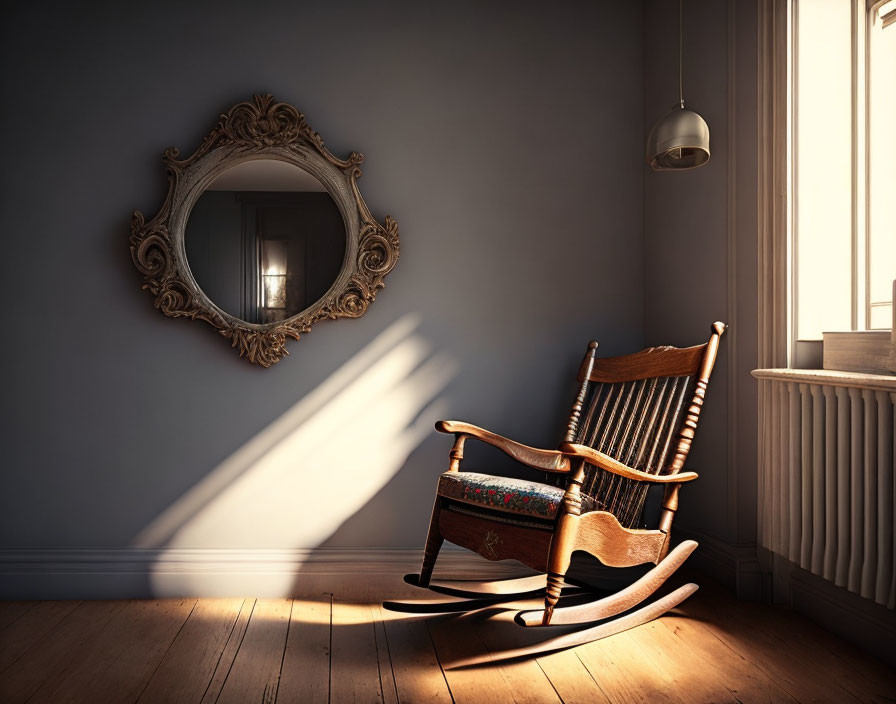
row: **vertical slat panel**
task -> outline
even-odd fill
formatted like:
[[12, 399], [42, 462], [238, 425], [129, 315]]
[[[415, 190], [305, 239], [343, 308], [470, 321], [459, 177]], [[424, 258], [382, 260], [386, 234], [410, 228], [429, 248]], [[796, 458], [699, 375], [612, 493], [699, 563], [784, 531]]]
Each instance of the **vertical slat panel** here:
[[793, 563], [800, 563], [800, 532], [801, 524], [799, 517], [801, 508], [800, 493], [801, 486], [800, 475], [801, 454], [802, 446], [800, 413], [801, 409], [801, 402], [798, 385], [792, 383], [788, 385], [789, 408], [789, 442], [788, 483], [785, 494], [789, 498], [787, 509], [789, 513], [788, 549], [786, 555]]
[[863, 414], [864, 406], [860, 391], [856, 389], [849, 390], [851, 412], [850, 445], [850, 551], [847, 587], [850, 591], [859, 591], [861, 587], [861, 565], [863, 556], [862, 541], [864, 530], [864, 513], [863, 508], [864, 486], [863, 476], [864, 456], [864, 431]]
[[[646, 426], [642, 432], [638, 451], [633, 466], [638, 469], [645, 469], [646, 455], [649, 444], [656, 427], [656, 420], [662, 403], [662, 399], [668, 383], [668, 378], [664, 378], [661, 384], [659, 379], [653, 379], [651, 385], [650, 394], [648, 399], [649, 409], [649, 417], [645, 412]], [[656, 392], [659, 386], [659, 393]]]
[[835, 585], [845, 588], [848, 582], [850, 534], [851, 523], [850, 518], [850, 469], [851, 407], [849, 395], [846, 389], [839, 387], [836, 390], [838, 412], [837, 440], [837, 553], [835, 575]]
[[607, 444], [610, 432], [614, 426], [617, 416], [616, 416], [619, 405], [623, 397], [625, 389], [625, 383], [613, 384], [616, 394], [612, 404], [607, 415], [601, 418], [602, 424], [599, 445], [591, 444], [599, 450], [605, 452], [607, 448]]
[[[892, 433], [891, 437], [892, 441], [892, 457], [896, 462], [896, 407], [896, 392], [890, 392], [891, 405]], [[891, 571], [891, 577], [889, 598], [887, 602], [888, 609], [896, 609], [896, 564], [893, 564]], [[896, 504], [896, 477], [894, 477], [891, 483], [893, 490], [891, 505], [893, 522], [890, 535], [896, 534], [896, 509], [892, 509]], [[892, 471], [896, 471], [895, 467]]]
[[618, 417], [613, 425], [613, 430], [606, 453], [611, 456], [618, 456], [617, 444], [620, 440], [620, 432], [625, 421], [628, 415], [637, 382], [629, 382], [628, 388], [623, 405]]
[[825, 431], [825, 407], [821, 387], [812, 384], [809, 390], [811, 395], [812, 407], [812, 517], [811, 540], [811, 571], [816, 574], [822, 574], [825, 539], [825, 456], [826, 452], [824, 429]]
[[642, 406], [638, 415], [638, 421], [634, 431], [630, 449], [623, 462], [637, 469], [641, 468], [645, 444], [644, 439], [649, 432], [652, 422], [647, 419], [654, 417], [656, 410], [653, 403], [653, 399], [659, 379], [653, 378], [647, 382], [647, 392]]
[[663, 440], [663, 430], [667, 425], [671, 407], [678, 388], [679, 379], [676, 377], [672, 379], [672, 386], [664, 400], [659, 423], [656, 424], [656, 431], [652, 443], [652, 447], [647, 462], [645, 471], [661, 470], [661, 465], [659, 464], [662, 440]]
[[759, 422], [760, 437], [759, 442], [759, 465], [757, 479], [757, 492], [760, 499], [758, 505], [757, 541], [759, 545], [768, 548], [767, 529], [769, 522], [769, 514], [767, 501], [762, 500], [769, 496], [767, 489], [767, 473], [770, 463], [770, 409], [768, 403], [768, 398], [770, 382], [766, 380], [759, 380], [758, 390]]
[[[586, 437], [586, 444], [602, 451], [603, 445], [603, 439], [614, 413], [622, 391], [623, 384], [606, 384], [602, 398], [598, 418], [594, 423], [590, 432]], [[604, 473], [592, 468], [590, 472], [590, 476], [582, 490], [592, 496], [595, 496], [595, 488], [598, 482], [603, 480]]]
[[666, 435], [661, 455], [657, 465], [657, 471], [661, 471], [667, 467], [667, 460], [669, 456], [669, 451], [672, 445], [672, 440], [677, 434], [685, 407], [687, 391], [689, 390], [688, 378], [683, 378], [681, 387], [678, 393], [673, 412], [669, 422], [666, 426]]
[[602, 385], [602, 394], [600, 404], [600, 411], [598, 417], [594, 422], [589, 431], [590, 434], [584, 436], [586, 444], [596, 447], [597, 438], [603, 427], [604, 421], [610, 404], [618, 385], [614, 384]]
[[[606, 385], [592, 390], [592, 394], [583, 405], [584, 417], [575, 437], [625, 464], [654, 474], [666, 471], [685, 416], [687, 398], [694, 393], [693, 376], [651, 378]], [[581, 490], [594, 499], [596, 508], [613, 513], [624, 527], [638, 527], [648, 486], [590, 466]]]
[[787, 381], [767, 381], [760, 391], [761, 416], [759, 487], [759, 543], [811, 572], [889, 608], [896, 608], [896, 403], [896, 392]]
[[825, 403], [825, 428], [824, 432], [825, 446], [824, 471], [825, 477], [824, 542], [823, 565], [821, 575], [829, 581], [834, 581], [835, 575], [836, 544], [837, 538], [837, 497], [836, 493], [837, 481], [837, 402], [833, 387], [825, 386], [823, 392]]
[[893, 406], [887, 393], [878, 391], [876, 395], [878, 414], [878, 452], [877, 501], [877, 531], [878, 565], [874, 598], [877, 603], [886, 604], [889, 599], [889, 586], [893, 578], [894, 556], [893, 513], [894, 452], [894, 440], [892, 436], [893, 418]]
[[860, 595], [865, 598], [873, 598], [876, 585], [877, 555], [877, 502], [876, 498], [877, 486], [878, 452], [877, 404], [874, 392], [870, 390], [863, 390], [862, 397], [864, 404], [864, 424], [863, 507], [864, 516], [863, 537], [863, 558]]
[[787, 384], [776, 384], [776, 398], [775, 402], [776, 416], [776, 463], [774, 468], [774, 495], [775, 509], [773, 513], [773, 518], [776, 523], [776, 553], [787, 556], [787, 543], [789, 535], [785, 518], [788, 507], [786, 500], [787, 495], [785, 488], [789, 480], [788, 475], [789, 449], [787, 444], [790, 433], [786, 431], [786, 424], [789, 417], [789, 406]]
[[800, 408], [800, 482], [798, 492], [799, 513], [794, 515], [795, 522], [800, 523], [800, 549], [797, 563], [804, 569], [809, 570], [811, 565], [812, 518], [813, 514], [813, 417], [812, 398], [807, 384], [799, 384]]
[[647, 384], [646, 380], [640, 380], [634, 383], [636, 390], [636, 394], [629, 413], [617, 453], [618, 460], [626, 464], [630, 464], [630, 456], [636, 443], [635, 430], [639, 426], [638, 421], [642, 417], [642, 405]]
[[596, 409], [601, 398], [604, 385], [603, 383], [592, 383], [590, 386], [590, 397], [587, 405], [587, 409], [584, 417], [580, 422], [577, 429], [574, 441], [580, 444], [586, 436], [590, 433]]

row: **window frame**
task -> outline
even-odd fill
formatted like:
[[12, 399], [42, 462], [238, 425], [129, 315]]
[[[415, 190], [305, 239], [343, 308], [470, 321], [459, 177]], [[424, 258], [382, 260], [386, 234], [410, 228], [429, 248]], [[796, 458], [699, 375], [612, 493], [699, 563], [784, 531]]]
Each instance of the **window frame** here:
[[[870, 117], [871, 111], [869, 78], [871, 17], [888, 0], [850, 0], [851, 108], [851, 187], [850, 278], [851, 288], [850, 323], [851, 331], [861, 332], [871, 330], [871, 306], [882, 304], [871, 300], [870, 268], [871, 264], [870, 195]], [[788, 366], [800, 368], [822, 368], [822, 342], [820, 338], [803, 339], [799, 335], [799, 269], [798, 265], [799, 237], [797, 210], [794, 206], [799, 181], [797, 88], [799, 79], [798, 52], [799, 0], [787, 0], [787, 66], [786, 130], [787, 190], [787, 288], [788, 333], [787, 356]]]

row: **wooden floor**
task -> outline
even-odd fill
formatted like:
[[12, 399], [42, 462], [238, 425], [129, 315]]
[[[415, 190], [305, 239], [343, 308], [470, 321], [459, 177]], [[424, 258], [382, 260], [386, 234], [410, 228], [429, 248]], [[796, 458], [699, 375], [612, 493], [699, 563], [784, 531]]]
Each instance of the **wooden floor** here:
[[[523, 629], [512, 622], [513, 611], [502, 605], [467, 614], [417, 615], [384, 611], [372, 595], [360, 601], [335, 591], [304, 599], [194, 599], [100, 602], [0, 602], [0, 702], [88, 702], [95, 704], [126, 702], [303, 702], [519, 702], [689, 702], [896, 702], [896, 677], [886, 667], [805, 620], [786, 611], [735, 601], [727, 592], [710, 586], [702, 589], [676, 611], [645, 626], [575, 649], [511, 661], [501, 660], [504, 652], [558, 633], [557, 629]], [[411, 589], [392, 577], [366, 582], [380, 597], [409, 596]], [[458, 661], [473, 654], [485, 664], [457, 668]], [[435, 599], [434, 595], [417, 591], [415, 599]]]

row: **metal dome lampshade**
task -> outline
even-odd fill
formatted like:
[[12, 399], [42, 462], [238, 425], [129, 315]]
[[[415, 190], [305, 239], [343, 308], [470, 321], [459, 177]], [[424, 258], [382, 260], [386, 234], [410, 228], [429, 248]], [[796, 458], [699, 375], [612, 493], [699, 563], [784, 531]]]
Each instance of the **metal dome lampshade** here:
[[706, 163], [710, 157], [708, 125], [700, 115], [685, 108], [682, 100], [680, 107], [676, 107], [659, 121], [652, 129], [647, 141], [647, 155], [648, 163], [653, 170], [659, 171], [685, 169], [697, 167]]
[[680, 0], [679, 11], [679, 105], [657, 122], [651, 131], [647, 141], [647, 163], [655, 171], [680, 170], [694, 168], [704, 164], [710, 159], [709, 128], [704, 119], [696, 112], [686, 109], [683, 97], [682, 62], [682, 1]]

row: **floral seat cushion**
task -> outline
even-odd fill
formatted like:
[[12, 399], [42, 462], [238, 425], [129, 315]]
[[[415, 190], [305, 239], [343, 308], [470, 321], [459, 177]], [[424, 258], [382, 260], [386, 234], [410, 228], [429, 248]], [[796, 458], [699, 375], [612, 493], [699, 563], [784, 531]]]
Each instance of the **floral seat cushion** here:
[[472, 472], [449, 472], [441, 474], [438, 485], [438, 494], [443, 497], [470, 504], [477, 505], [506, 512], [549, 519], [555, 518], [564, 495], [563, 488], [536, 482]]

